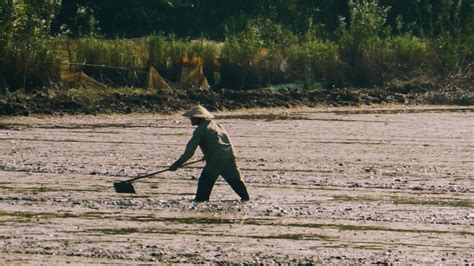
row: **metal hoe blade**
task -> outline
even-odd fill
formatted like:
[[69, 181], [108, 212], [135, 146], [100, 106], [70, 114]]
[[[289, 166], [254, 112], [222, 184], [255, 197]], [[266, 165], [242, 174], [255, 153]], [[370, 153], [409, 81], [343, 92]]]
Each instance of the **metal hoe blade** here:
[[136, 194], [136, 192], [132, 184], [133, 183], [122, 181], [120, 182], [114, 182], [114, 187], [116, 192], [119, 193], [131, 193]]

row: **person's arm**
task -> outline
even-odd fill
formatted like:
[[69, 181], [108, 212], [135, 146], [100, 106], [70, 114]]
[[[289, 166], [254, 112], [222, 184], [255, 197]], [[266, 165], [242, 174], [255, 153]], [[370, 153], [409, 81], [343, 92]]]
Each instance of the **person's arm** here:
[[184, 152], [177, 161], [176, 161], [170, 166], [169, 170], [174, 171], [178, 168], [193, 156], [195, 151], [199, 145], [202, 133], [201, 134], [202, 130], [198, 127], [193, 133], [192, 137], [188, 142], [186, 146], [186, 148]]

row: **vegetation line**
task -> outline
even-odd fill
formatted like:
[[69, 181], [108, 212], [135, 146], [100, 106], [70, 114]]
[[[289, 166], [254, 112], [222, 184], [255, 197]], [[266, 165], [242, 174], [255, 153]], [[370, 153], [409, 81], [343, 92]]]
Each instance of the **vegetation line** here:
[[474, 6], [468, 1], [414, 1], [410, 2], [371, 0], [313, 1], [250, 1], [236, 0], [228, 5], [214, 5], [209, 1], [120, 1], [111, 10], [109, 1], [18, 1], [0, 1], [0, 115], [57, 112], [81, 113], [155, 111], [169, 112], [185, 108], [190, 102], [210, 105], [211, 109], [326, 104], [339, 105], [371, 103], [418, 103], [472, 105], [474, 101]]

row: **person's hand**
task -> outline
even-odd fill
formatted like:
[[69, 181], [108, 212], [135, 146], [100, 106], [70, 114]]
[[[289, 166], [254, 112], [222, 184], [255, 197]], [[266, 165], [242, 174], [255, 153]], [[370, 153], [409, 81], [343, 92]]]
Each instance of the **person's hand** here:
[[179, 161], [176, 161], [176, 162], [172, 164], [169, 168], [170, 171], [176, 171], [180, 166], [180, 165]]

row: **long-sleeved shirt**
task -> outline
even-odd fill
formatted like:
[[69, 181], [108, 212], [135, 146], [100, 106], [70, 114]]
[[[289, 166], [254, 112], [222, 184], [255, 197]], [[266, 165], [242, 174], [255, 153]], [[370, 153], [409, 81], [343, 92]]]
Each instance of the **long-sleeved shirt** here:
[[202, 120], [193, 133], [192, 138], [188, 142], [185, 150], [179, 160], [181, 164], [190, 159], [199, 145], [205, 157], [206, 162], [210, 163], [235, 157], [234, 149], [226, 131], [221, 125], [213, 120]]

